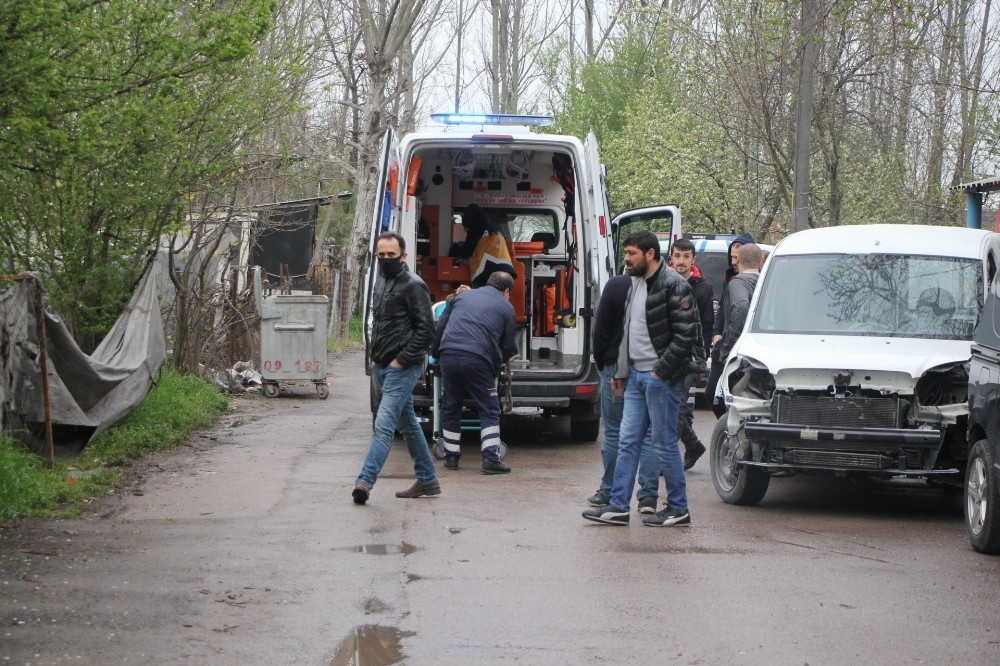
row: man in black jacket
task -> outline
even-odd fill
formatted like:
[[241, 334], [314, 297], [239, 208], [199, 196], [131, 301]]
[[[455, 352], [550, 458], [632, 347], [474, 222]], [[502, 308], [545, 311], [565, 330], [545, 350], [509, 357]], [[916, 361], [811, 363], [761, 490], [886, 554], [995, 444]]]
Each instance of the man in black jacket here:
[[624, 242], [624, 261], [633, 282], [625, 312], [625, 326], [614, 383], [617, 388], [627, 378], [621, 433], [610, 503], [582, 512], [585, 519], [624, 526], [629, 523], [629, 505], [635, 482], [641, 441], [647, 429], [651, 430], [652, 444], [666, 482], [668, 505], [642, 523], [649, 526], [690, 525], [683, 463], [678, 446], [676, 428], [683, 387], [684, 376], [705, 368], [705, 353], [698, 310], [689, 283], [661, 260], [658, 239], [651, 231], [639, 231], [629, 235]]
[[[600, 373], [602, 435], [601, 454], [604, 471], [598, 491], [587, 500], [589, 504], [596, 507], [609, 504], [616, 464], [624, 402], [623, 392], [614, 392], [612, 385], [618, 362], [618, 354], [624, 330], [625, 308], [633, 279], [627, 275], [612, 277], [605, 285], [601, 294], [596, 313], [593, 334], [593, 357]], [[637, 499], [640, 513], [655, 513], [657, 504], [659, 480], [659, 467], [648, 432], [643, 440], [640, 450]]]
[[[714, 317], [713, 296], [712, 286], [700, 275], [694, 274], [696, 250], [692, 242], [685, 239], [679, 239], [673, 243], [671, 250], [671, 267], [690, 283], [698, 308], [704, 345], [706, 350], [710, 347]], [[705, 452], [706, 448], [695, 432], [688, 418], [688, 411], [685, 404], [679, 411], [677, 428], [680, 441], [684, 443], [684, 469], [689, 470]], [[683, 395], [688, 396], [691, 388], [702, 375], [698, 373], [691, 373], [685, 377]]]
[[[716, 391], [722, 373], [725, 360], [725, 356], [721, 356], [721, 346], [712, 344], [711, 355], [712, 364], [706, 387], [706, 392], [712, 405], [713, 412], [720, 418], [726, 411], [725, 405], [715, 399]], [[724, 274], [723, 291], [720, 295], [720, 302], [730, 281], [737, 273], [738, 249], [744, 245], [756, 243], [750, 233], [743, 233], [731, 242], [728, 250], [731, 263]], [[713, 339], [720, 339], [725, 331], [725, 314], [721, 306], [715, 314], [713, 329]]]
[[714, 340], [720, 347], [720, 355], [723, 364], [743, 331], [750, 304], [759, 276], [759, 268], [763, 257], [761, 249], [755, 244], [751, 243], [741, 246], [738, 251], [737, 274], [729, 281], [719, 305], [725, 319], [725, 330], [722, 336], [716, 336]]
[[479, 418], [483, 475], [510, 473], [510, 467], [504, 464], [499, 457], [500, 433], [500, 407], [496, 384], [502, 364], [517, 353], [515, 314], [509, 299], [514, 279], [503, 271], [491, 273], [485, 286], [457, 294], [448, 305], [437, 326], [437, 333], [430, 353], [440, 362], [444, 396], [441, 405], [441, 422], [446, 458], [445, 466], [457, 470], [460, 456], [461, 420], [464, 398], [467, 392], [475, 403]]
[[400, 430], [414, 463], [416, 481], [409, 489], [395, 493], [397, 497], [408, 498], [440, 494], [440, 486], [429, 448], [414, 411], [412, 391], [422, 375], [424, 357], [433, 340], [434, 328], [429, 290], [424, 282], [406, 268], [405, 240], [396, 232], [385, 232], [378, 237], [376, 247], [379, 275], [374, 291], [372, 308], [373, 318], [369, 353], [372, 364], [372, 376], [382, 394], [374, 424], [375, 434], [352, 494], [355, 504], [365, 504], [390, 451], [396, 430]]

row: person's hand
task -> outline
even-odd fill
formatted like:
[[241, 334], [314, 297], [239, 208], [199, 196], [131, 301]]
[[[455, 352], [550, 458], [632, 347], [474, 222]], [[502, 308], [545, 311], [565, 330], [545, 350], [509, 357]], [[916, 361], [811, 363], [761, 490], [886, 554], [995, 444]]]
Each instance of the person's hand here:
[[405, 366], [399, 363], [397, 359], [393, 359], [393, 360], [389, 365], [389, 367], [396, 369], [401, 369]]
[[433, 366], [438, 364], [438, 360], [436, 357], [432, 356], [428, 356], [428, 365], [429, 365]]
[[714, 335], [712, 339], [712, 344], [715, 345], [719, 343], [722, 340], [723, 336], [721, 335]]

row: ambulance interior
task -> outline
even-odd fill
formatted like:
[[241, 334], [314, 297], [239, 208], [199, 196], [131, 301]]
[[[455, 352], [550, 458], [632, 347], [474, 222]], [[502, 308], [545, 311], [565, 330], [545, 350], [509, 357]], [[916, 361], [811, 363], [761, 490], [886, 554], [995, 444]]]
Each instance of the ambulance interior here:
[[453, 144], [418, 148], [410, 158], [408, 187], [402, 213], [417, 230], [415, 269], [429, 287], [434, 302], [441, 301], [463, 284], [471, 285], [470, 266], [457, 255], [466, 235], [462, 222], [463, 211], [472, 203], [478, 204], [501, 229], [517, 275], [510, 299], [514, 309], [518, 333], [518, 355], [509, 364], [523, 376], [531, 371], [578, 373], [584, 363], [584, 324], [577, 320], [586, 286], [580, 272], [582, 259], [573, 212], [580, 210], [575, 191], [574, 165], [568, 152], [556, 150], [521, 150], [502, 143], [470, 147], [466, 141], [460, 147]]

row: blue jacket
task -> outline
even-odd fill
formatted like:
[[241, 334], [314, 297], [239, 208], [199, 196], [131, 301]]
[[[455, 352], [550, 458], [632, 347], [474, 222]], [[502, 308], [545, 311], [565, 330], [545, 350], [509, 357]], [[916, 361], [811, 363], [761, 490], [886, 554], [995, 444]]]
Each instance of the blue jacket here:
[[439, 358], [442, 351], [459, 351], [483, 357], [492, 364], [495, 372], [499, 372], [500, 365], [517, 353], [515, 319], [514, 309], [500, 291], [490, 285], [457, 294], [445, 310], [436, 327], [436, 335], [431, 350], [432, 356]]

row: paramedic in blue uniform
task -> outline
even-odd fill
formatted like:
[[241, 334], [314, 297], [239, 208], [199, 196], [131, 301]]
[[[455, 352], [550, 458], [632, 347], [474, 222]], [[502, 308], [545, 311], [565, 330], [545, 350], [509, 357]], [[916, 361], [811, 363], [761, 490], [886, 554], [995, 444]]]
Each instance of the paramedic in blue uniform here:
[[431, 354], [440, 364], [443, 388], [441, 407], [441, 423], [446, 455], [446, 468], [457, 469], [460, 456], [461, 420], [464, 398], [467, 393], [474, 401], [479, 416], [483, 475], [509, 473], [511, 469], [500, 460], [500, 407], [497, 389], [497, 378], [504, 362], [516, 354], [515, 313], [509, 299], [514, 277], [500, 270], [490, 275], [485, 286], [455, 295], [439, 321]]

